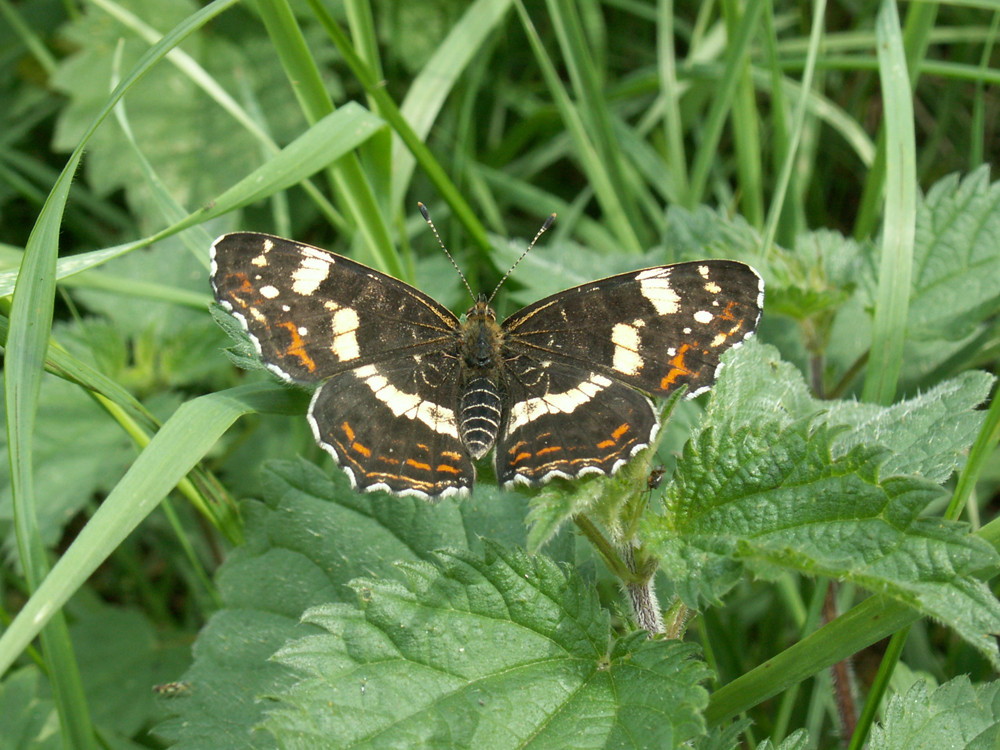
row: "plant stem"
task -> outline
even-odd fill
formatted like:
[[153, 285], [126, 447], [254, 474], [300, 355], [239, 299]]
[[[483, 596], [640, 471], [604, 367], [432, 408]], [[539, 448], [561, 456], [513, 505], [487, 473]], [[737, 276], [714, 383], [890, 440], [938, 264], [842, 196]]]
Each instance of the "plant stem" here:
[[[653, 584], [653, 576], [651, 571], [647, 576], [645, 569], [640, 581], [624, 581], [624, 587], [632, 607], [636, 624], [649, 633], [649, 637], [665, 632], [664, 624]], [[630, 543], [626, 542], [619, 547], [620, 558], [634, 576], [638, 576], [634, 553], [634, 549]]]

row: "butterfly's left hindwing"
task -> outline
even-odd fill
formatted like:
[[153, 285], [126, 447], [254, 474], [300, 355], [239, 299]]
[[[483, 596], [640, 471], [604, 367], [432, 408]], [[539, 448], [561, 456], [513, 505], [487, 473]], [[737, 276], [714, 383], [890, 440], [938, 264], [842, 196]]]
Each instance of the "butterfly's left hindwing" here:
[[391, 357], [400, 350], [411, 353], [442, 348], [454, 338], [459, 321], [449, 310], [410, 286], [348, 259], [315, 247], [264, 234], [242, 232], [221, 236], [212, 246], [212, 283], [217, 301], [244, 325], [267, 367], [288, 381], [315, 382], [343, 371]]
[[540, 361], [521, 356], [508, 361], [505, 370], [505, 386], [509, 397], [502, 430], [495, 447], [495, 464], [498, 481], [502, 484], [541, 484], [554, 477], [572, 478], [590, 473], [611, 474], [652, 441], [659, 428], [658, 415], [649, 399], [638, 391], [594, 371], [551, 361]]

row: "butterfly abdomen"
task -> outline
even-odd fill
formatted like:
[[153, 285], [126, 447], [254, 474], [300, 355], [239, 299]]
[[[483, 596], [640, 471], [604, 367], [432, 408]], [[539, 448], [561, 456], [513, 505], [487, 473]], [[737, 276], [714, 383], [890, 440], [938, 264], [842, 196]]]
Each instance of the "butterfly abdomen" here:
[[496, 383], [487, 376], [475, 376], [466, 383], [462, 391], [460, 407], [460, 431], [463, 442], [471, 455], [477, 460], [487, 453], [494, 444], [497, 438], [501, 416], [501, 398]]

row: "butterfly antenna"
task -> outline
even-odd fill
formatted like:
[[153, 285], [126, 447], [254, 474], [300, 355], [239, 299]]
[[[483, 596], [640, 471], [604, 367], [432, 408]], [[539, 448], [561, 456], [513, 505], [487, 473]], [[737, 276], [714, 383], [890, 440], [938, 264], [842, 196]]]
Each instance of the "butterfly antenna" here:
[[477, 297], [473, 292], [463, 272], [445, 246], [430, 216], [427, 208], [422, 202], [418, 202], [418, 207], [422, 216], [431, 229], [441, 248], [445, 253], [462, 280], [473, 300]]
[[552, 225], [556, 217], [556, 213], [552, 213], [545, 221], [530, 243], [520, 256], [501, 279], [487, 300], [487, 305], [491, 302], [499, 290], [502, 285], [511, 274], [524, 257], [530, 252], [545, 231], [546, 232]]

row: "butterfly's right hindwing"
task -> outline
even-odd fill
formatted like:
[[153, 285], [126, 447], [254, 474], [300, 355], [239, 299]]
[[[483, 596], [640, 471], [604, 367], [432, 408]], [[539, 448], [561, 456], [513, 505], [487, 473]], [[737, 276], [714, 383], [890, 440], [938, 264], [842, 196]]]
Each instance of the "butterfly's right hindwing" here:
[[454, 336], [459, 321], [449, 310], [407, 284], [348, 259], [311, 246], [264, 234], [242, 232], [224, 235], [213, 243], [211, 280], [216, 300], [243, 324], [268, 368], [287, 380], [306, 382], [324, 380], [335, 374], [405, 353], [416, 354], [429, 349], [442, 350]]

